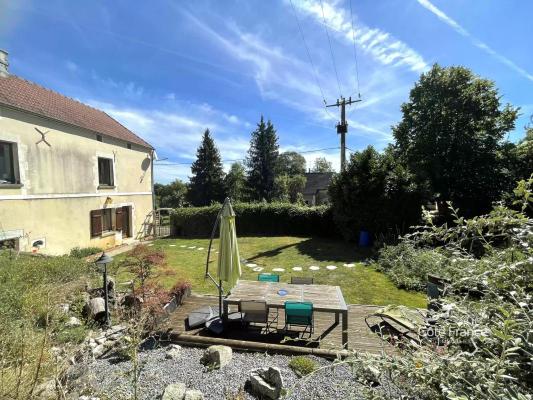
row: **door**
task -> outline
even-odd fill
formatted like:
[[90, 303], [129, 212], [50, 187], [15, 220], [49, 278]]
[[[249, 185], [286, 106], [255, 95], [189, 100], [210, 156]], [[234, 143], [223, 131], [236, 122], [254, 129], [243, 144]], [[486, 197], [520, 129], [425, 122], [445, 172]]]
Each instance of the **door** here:
[[123, 228], [122, 226], [123, 237], [129, 237], [131, 236], [131, 232], [130, 219], [131, 219], [130, 215], [131, 207], [127, 206], [123, 206], [125, 207], [122, 207], [122, 218]]

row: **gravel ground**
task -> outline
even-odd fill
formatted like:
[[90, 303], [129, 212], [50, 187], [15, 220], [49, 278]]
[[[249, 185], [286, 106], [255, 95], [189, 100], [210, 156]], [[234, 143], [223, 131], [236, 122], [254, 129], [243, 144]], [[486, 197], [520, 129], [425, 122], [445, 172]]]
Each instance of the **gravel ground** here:
[[[300, 378], [287, 366], [292, 357], [281, 355], [272, 355], [257, 353], [234, 352], [232, 362], [220, 370], [209, 371], [201, 365], [200, 360], [204, 350], [200, 348], [183, 347], [178, 359], [170, 360], [165, 358], [165, 348], [148, 349], [140, 353], [142, 368], [140, 378], [140, 399], [158, 399], [167, 385], [172, 383], [183, 382], [188, 388], [201, 390], [205, 394], [205, 399], [224, 400], [227, 393], [235, 393], [244, 386], [251, 369], [266, 366], [275, 366], [281, 369], [285, 387], [289, 392], [287, 399], [362, 399], [359, 388], [348, 368], [340, 365], [334, 369], [328, 368], [318, 371], [308, 380]], [[116, 400], [127, 399], [132, 395], [131, 375], [127, 373], [133, 368], [130, 361], [118, 362], [112, 359], [98, 359], [88, 364], [90, 379], [95, 387], [95, 393], [103, 399], [107, 398]], [[311, 357], [321, 366], [331, 365], [330, 361], [321, 358]], [[252, 395], [246, 393], [244, 399], [255, 399]]]

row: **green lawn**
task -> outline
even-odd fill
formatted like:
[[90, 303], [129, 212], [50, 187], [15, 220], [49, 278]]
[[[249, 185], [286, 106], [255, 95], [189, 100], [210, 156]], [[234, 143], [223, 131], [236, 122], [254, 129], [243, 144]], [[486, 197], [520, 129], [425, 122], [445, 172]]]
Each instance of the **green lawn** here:
[[[238, 240], [241, 257], [265, 269], [261, 272], [271, 272], [281, 275], [280, 282], [290, 282], [290, 276], [313, 276], [317, 284], [340, 285], [347, 303], [384, 305], [391, 304], [400, 304], [416, 307], [426, 307], [426, 299], [424, 294], [397, 289], [387, 277], [370, 266], [365, 266], [362, 262], [368, 255], [352, 244], [341, 241], [313, 238], [281, 237], [240, 237]], [[210, 280], [204, 279], [205, 267], [209, 239], [201, 239], [171, 238], [156, 241], [153, 247], [163, 249], [167, 255], [167, 262], [171, 273], [160, 277], [161, 283], [169, 289], [179, 279], [189, 280], [192, 284], [194, 293], [215, 294], [217, 289]], [[242, 279], [256, 280], [258, 273], [242, 263]], [[218, 249], [218, 241], [214, 241], [209, 271], [215, 276], [217, 255], [213, 252]], [[320, 271], [309, 271], [311, 265], [320, 266]], [[343, 267], [343, 263], [356, 263], [354, 268]], [[335, 265], [338, 269], [331, 271], [326, 269], [326, 265]], [[291, 269], [298, 266], [303, 267], [303, 272], [296, 272]], [[286, 272], [272, 272], [273, 268], [284, 268]], [[203, 251], [197, 248], [203, 246]], [[193, 245], [195, 249], [189, 249]]]

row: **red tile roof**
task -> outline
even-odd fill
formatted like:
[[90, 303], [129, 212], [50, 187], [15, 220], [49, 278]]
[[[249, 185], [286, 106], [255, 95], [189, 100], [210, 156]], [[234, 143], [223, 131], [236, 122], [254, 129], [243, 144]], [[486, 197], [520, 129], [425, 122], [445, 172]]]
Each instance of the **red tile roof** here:
[[105, 135], [128, 142], [151, 148], [152, 146], [104, 112], [81, 103], [75, 100], [13, 75], [6, 77], [0, 77], [0, 103], [9, 106], [83, 128]]

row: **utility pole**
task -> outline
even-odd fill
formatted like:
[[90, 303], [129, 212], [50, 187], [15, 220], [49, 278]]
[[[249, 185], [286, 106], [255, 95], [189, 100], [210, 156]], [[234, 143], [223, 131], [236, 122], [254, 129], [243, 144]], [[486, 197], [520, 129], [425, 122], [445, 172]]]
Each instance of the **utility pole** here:
[[346, 160], [346, 134], [348, 130], [348, 125], [346, 121], [345, 115], [345, 111], [346, 105], [350, 105], [361, 101], [361, 99], [352, 100], [350, 96], [348, 100], [341, 96], [341, 98], [337, 100], [335, 104], [326, 105], [326, 107], [341, 107], [341, 122], [336, 125], [337, 133], [341, 135], [341, 172], [345, 170]]

